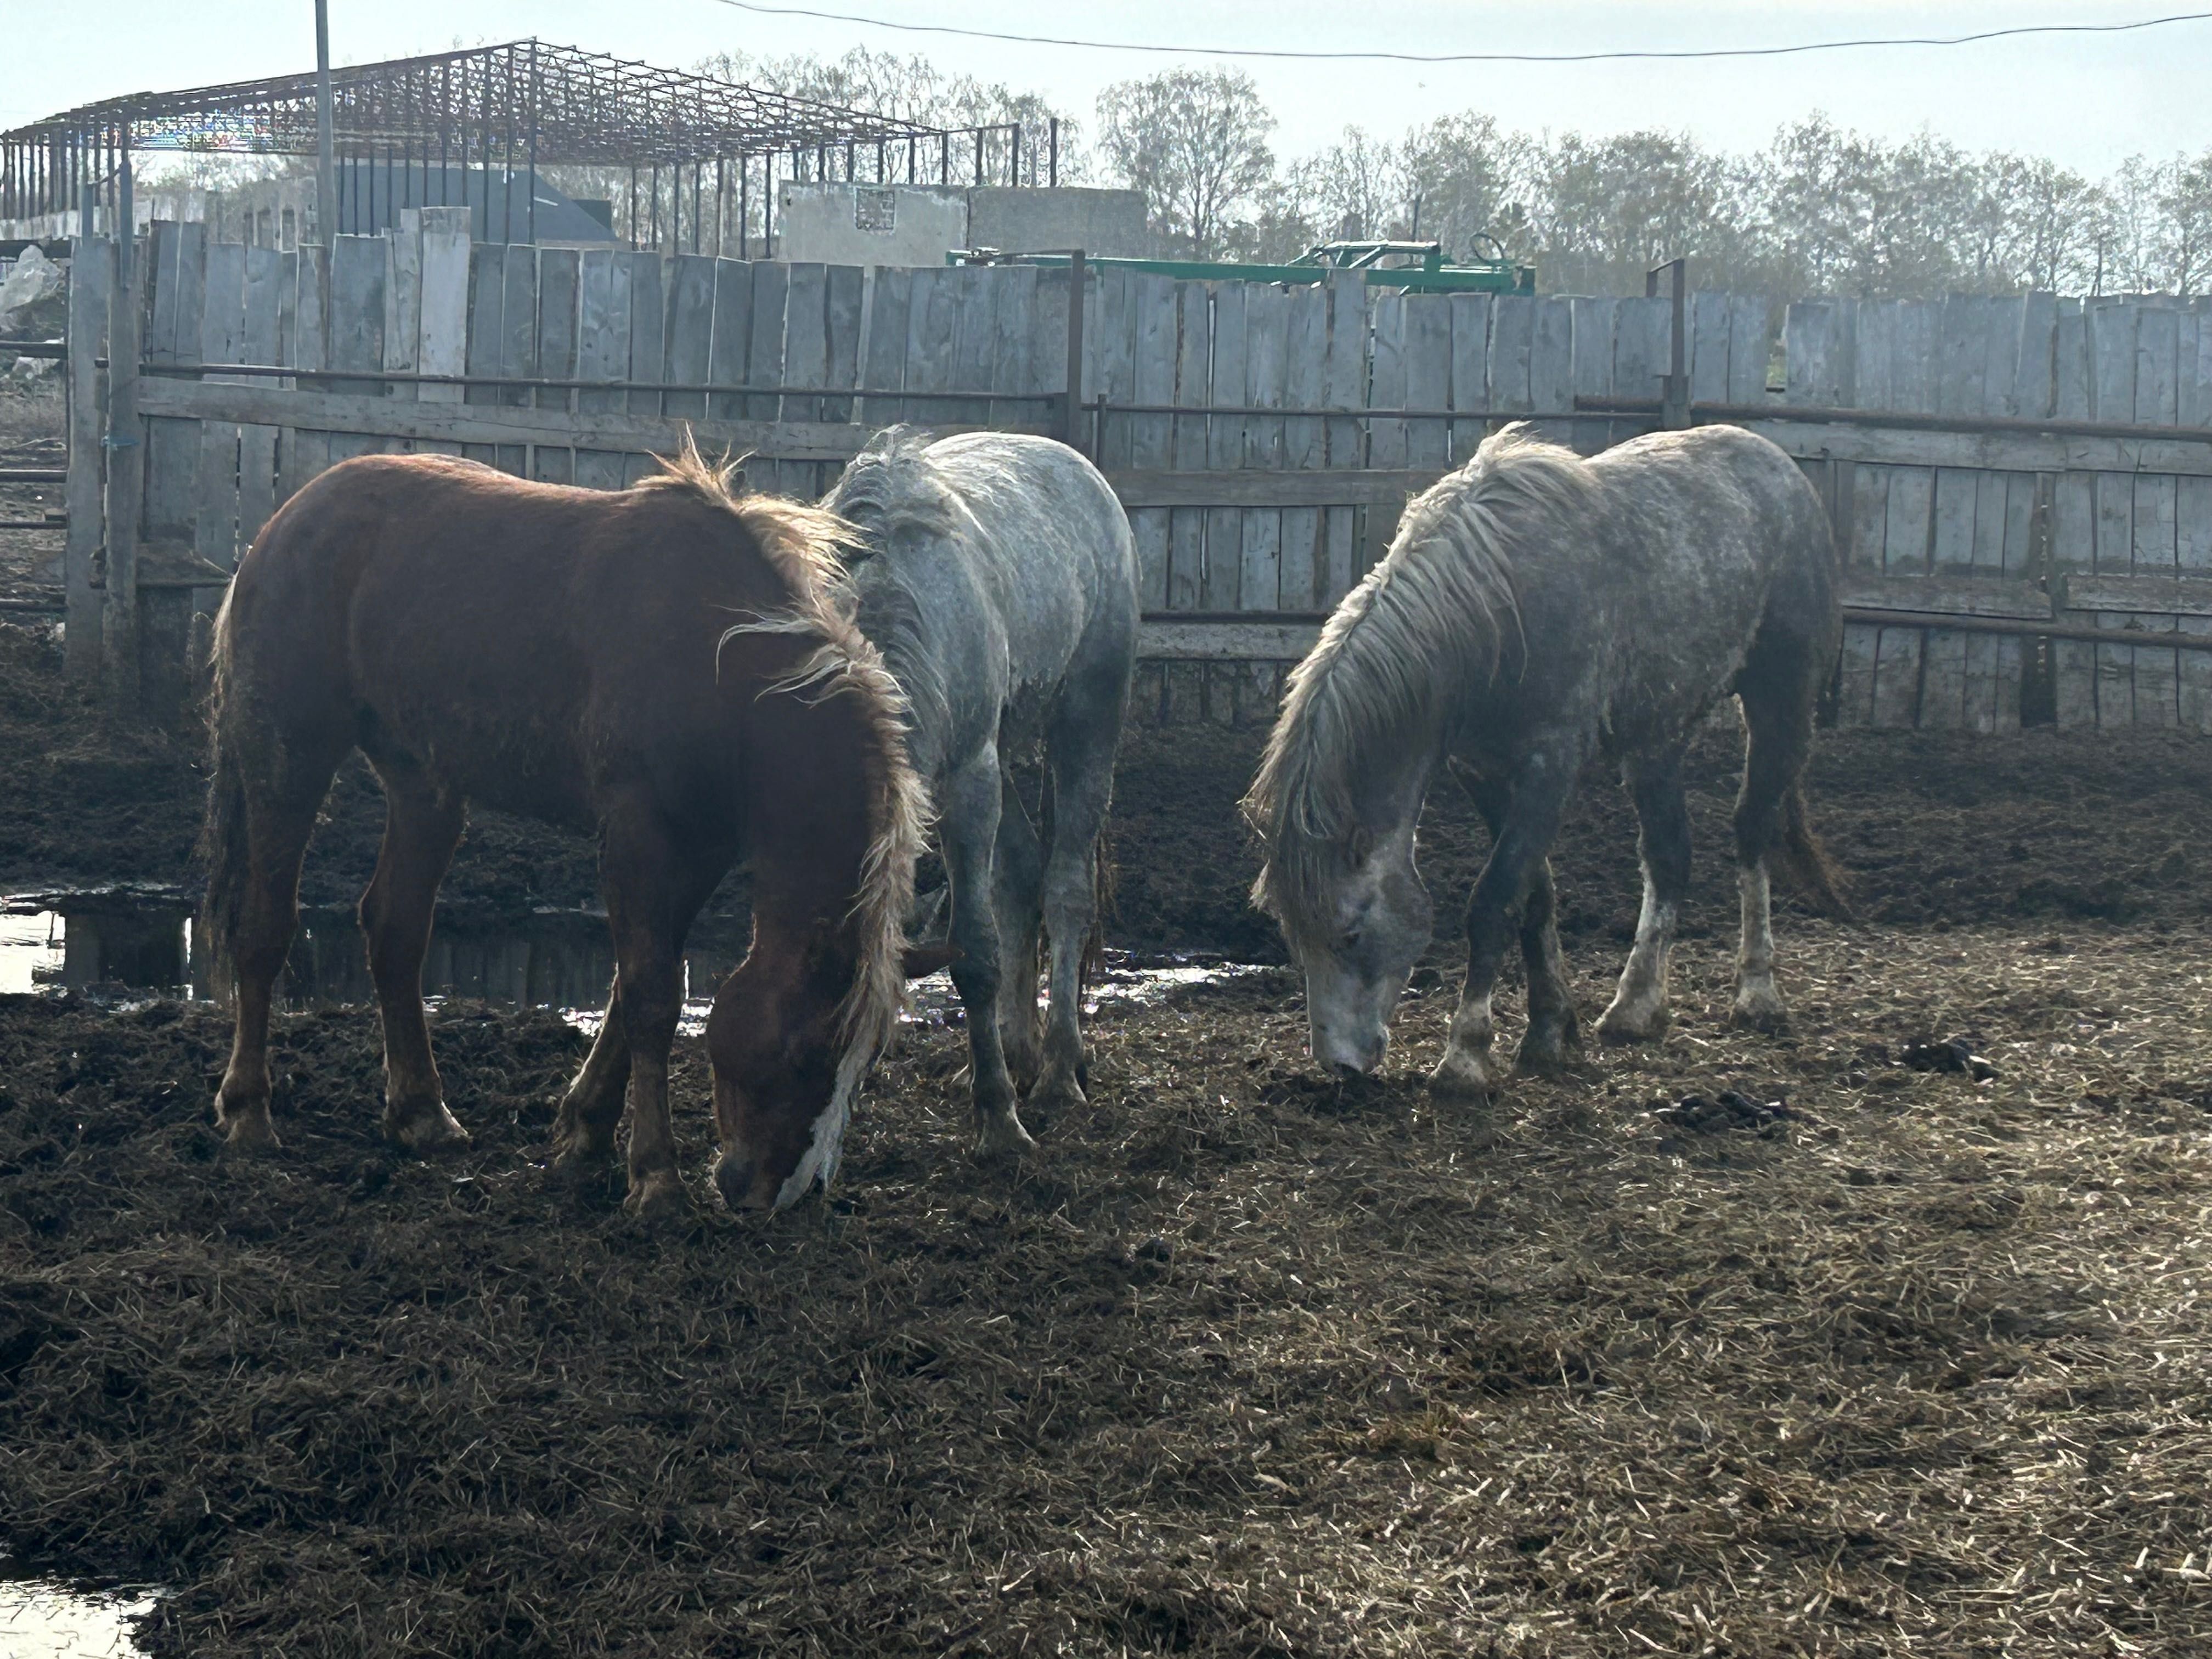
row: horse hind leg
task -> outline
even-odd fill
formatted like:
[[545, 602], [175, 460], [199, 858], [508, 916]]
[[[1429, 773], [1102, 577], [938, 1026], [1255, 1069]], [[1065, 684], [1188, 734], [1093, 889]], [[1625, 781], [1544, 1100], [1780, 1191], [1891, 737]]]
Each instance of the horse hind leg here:
[[1769, 858], [1785, 843], [1795, 794], [1809, 752], [1817, 678], [1818, 657], [1812, 652], [1782, 648], [1763, 637], [1739, 676], [1737, 687], [1747, 735], [1745, 771], [1734, 815], [1741, 926], [1733, 1018], [1739, 1024], [1771, 1030], [1787, 1025], [1787, 1007], [1775, 983], [1769, 872]]
[[1639, 852], [1644, 877], [1644, 894], [1634, 943], [1614, 997], [1595, 1028], [1601, 1036], [1613, 1042], [1646, 1041], [1663, 1031], [1670, 1018], [1668, 1005], [1668, 965], [1678, 916], [1692, 872], [1690, 827], [1677, 753], [1631, 767], [1629, 782], [1639, 822]]
[[1048, 746], [1052, 791], [1051, 841], [1045, 860], [1041, 908], [1049, 953], [1049, 992], [1042, 1070], [1028, 1099], [1043, 1109], [1060, 1110], [1084, 1106], [1087, 1058], [1080, 1028], [1083, 963], [1097, 922], [1100, 845], [1110, 803], [1114, 763], [1126, 700], [1126, 672], [1115, 668], [1121, 678], [1107, 685], [1104, 673], [1072, 681], [1065, 691]]
[[282, 728], [250, 708], [233, 708], [217, 715], [215, 781], [204, 847], [210, 874], [204, 912], [210, 975], [219, 992], [228, 985], [234, 1006], [234, 1042], [215, 1102], [215, 1116], [230, 1146], [242, 1152], [273, 1149], [279, 1144], [271, 1121], [267, 1042], [274, 988], [296, 928], [298, 883], [307, 843], [345, 743], [308, 730]]
[[1018, 1090], [1027, 1091], [1036, 1082], [1040, 1064], [1037, 992], [1044, 848], [1010, 777], [1002, 790], [1002, 806], [994, 858], [994, 905], [1001, 946], [1000, 1029], [1008, 1070]]
[[386, 1095], [383, 1131], [392, 1144], [419, 1152], [468, 1142], [468, 1134], [447, 1109], [432, 1053], [421, 997], [421, 977], [437, 890], [463, 830], [462, 802], [413, 767], [386, 763], [377, 767], [386, 796], [387, 820], [375, 872], [360, 904], [360, 915], [380, 1011], [385, 1047]]

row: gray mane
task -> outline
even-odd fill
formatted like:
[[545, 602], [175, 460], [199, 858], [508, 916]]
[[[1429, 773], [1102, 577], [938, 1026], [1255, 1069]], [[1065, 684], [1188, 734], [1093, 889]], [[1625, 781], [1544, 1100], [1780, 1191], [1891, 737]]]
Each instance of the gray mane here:
[[[924, 429], [898, 424], [878, 432], [851, 462], [820, 506], [849, 523], [854, 533], [845, 559], [854, 568], [878, 558], [901, 536], [955, 538], [975, 532], [975, 514], [939, 473], [927, 453], [933, 436]], [[943, 654], [928, 637], [929, 611], [910, 586], [898, 561], [884, 561], [861, 586], [860, 624], [878, 646], [905, 692], [919, 732], [936, 732], [945, 728], [948, 696]]]
[[1516, 551], [1573, 536], [1599, 483], [1581, 459], [1518, 422], [1486, 439], [1469, 462], [1409, 503], [1389, 553], [1346, 597], [1324, 627], [1319, 643], [1291, 674], [1284, 706], [1243, 807], [1267, 853], [1252, 899], [1281, 922], [1294, 942], [1322, 938], [1331, 923], [1319, 910], [1330, 878], [1358, 855], [1358, 781], [1370, 757], [1435, 746], [1449, 724], [1461, 693], [1498, 672], [1510, 628], [1518, 641]]

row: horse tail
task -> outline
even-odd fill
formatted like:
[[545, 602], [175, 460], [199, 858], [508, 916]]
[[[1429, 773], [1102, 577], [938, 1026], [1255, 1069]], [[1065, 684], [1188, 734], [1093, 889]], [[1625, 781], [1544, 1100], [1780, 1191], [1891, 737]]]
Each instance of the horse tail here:
[[1785, 799], [1782, 838], [1776, 858], [1818, 913], [1839, 921], [1856, 921], [1856, 912], [1849, 899], [1845, 876], [1811, 827], [1801, 780], [1792, 784]]
[[251, 868], [246, 769], [239, 744], [237, 695], [233, 681], [229, 607], [226, 603], [216, 623], [206, 709], [211, 753], [209, 798], [198, 849], [207, 872], [207, 887], [198, 921], [198, 943], [214, 1000], [228, 1005], [234, 990], [235, 950]]

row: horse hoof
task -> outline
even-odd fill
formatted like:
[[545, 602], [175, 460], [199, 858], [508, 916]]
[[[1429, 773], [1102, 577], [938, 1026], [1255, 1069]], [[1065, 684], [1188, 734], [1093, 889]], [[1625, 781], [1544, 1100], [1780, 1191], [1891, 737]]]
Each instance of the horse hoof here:
[[633, 1183], [623, 1206], [626, 1213], [641, 1220], [665, 1220], [687, 1217], [692, 1206], [680, 1176], [670, 1170], [653, 1173]]
[[1532, 1044], [1524, 1041], [1516, 1053], [1515, 1065], [1516, 1073], [1532, 1076], [1556, 1076], [1571, 1072], [1586, 1063], [1580, 1044], [1564, 1042]]
[[419, 1155], [465, 1147], [471, 1141], [469, 1133], [441, 1103], [431, 1103], [427, 1109], [419, 1109], [402, 1115], [387, 1109], [385, 1121], [386, 1137], [392, 1145]]
[[978, 1158], [987, 1158], [1004, 1154], [1019, 1154], [1036, 1152], [1036, 1145], [1014, 1113], [1010, 1110], [1001, 1115], [987, 1118], [979, 1122], [975, 1150]]
[[1494, 1086], [1486, 1068], [1478, 1059], [1449, 1050], [1429, 1075], [1428, 1085], [1431, 1094], [1447, 1098], [1487, 1101], [1494, 1092]]
[[1670, 1021], [1668, 1012], [1664, 1008], [1641, 1014], [1622, 1011], [1617, 1006], [1607, 1010], [1596, 1024], [1595, 1030], [1600, 1039], [1611, 1043], [1632, 1044], [1657, 1039], [1667, 1029]]
[[1779, 998], [1769, 994], [1764, 996], [1738, 996], [1732, 1008], [1731, 1023], [1737, 1027], [1772, 1034], [1786, 1033], [1790, 1024], [1788, 1010]]
[[248, 1155], [272, 1152], [279, 1149], [282, 1143], [273, 1128], [265, 1103], [258, 1103], [227, 1111], [219, 1096], [216, 1104], [216, 1126], [225, 1136], [228, 1150], [235, 1153]]
[[1036, 1114], [1050, 1116], [1087, 1106], [1087, 1097], [1076, 1076], [1062, 1073], [1039, 1079], [1026, 1098], [1025, 1104]]

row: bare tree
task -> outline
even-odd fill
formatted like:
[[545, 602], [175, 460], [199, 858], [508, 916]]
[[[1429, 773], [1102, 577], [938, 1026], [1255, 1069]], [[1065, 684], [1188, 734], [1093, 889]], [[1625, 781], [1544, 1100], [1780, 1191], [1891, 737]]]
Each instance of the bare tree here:
[[1168, 249], [1193, 257], [1212, 258], [1233, 251], [1273, 177], [1275, 160], [1267, 141], [1275, 125], [1249, 76], [1240, 71], [1180, 70], [1109, 86], [1097, 101], [1099, 152], [1107, 167], [1127, 185], [1145, 193], [1156, 234]]

